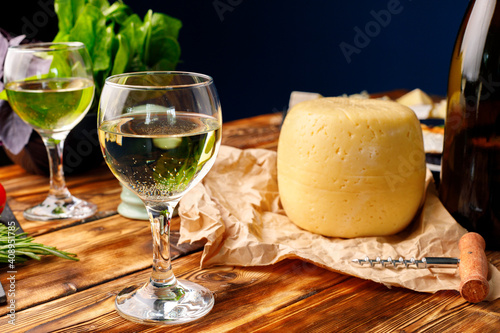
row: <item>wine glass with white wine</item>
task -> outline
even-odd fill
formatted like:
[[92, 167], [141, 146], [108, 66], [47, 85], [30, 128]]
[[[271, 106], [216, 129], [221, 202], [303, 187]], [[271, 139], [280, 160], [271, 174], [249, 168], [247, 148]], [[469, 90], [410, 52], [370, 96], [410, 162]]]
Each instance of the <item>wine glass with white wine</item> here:
[[208, 313], [214, 305], [214, 295], [206, 288], [190, 281], [175, 278], [171, 268], [169, 229], [173, 210], [184, 194], [201, 181], [213, 165], [220, 145], [222, 121], [220, 103], [212, 78], [206, 75], [186, 72], [141, 72], [122, 74], [110, 77], [106, 80], [101, 96], [98, 114], [99, 140], [106, 163], [121, 183], [137, 195], [144, 203], [150, 219], [153, 241], [153, 267], [150, 280], [140, 287], [126, 288], [116, 297], [115, 305], [121, 316], [135, 322], [150, 324], [170, 324], [183, 323], [198, 319]]
[[67, 43], [35, 43], [9, 47], [4, 64], [4, 83], [10, 105], [20, 118], [31, 126], [40, 134], [48, 153], [50, 176], [50, 186], [47, 198], [41, 203], [24, 211], [25, 218], [30, 220], [41, 221], [64, 219], [82, 219], [93, 215], [97, 208], [95, 204], [82, 200], [71, 195], [66, 185], [63, 170], [62, 153], [65, 140], [71, 129], [82, 120], [90, 108], [94, 97], [94, 85], [91, 59], [83, 43], [76, 42]]

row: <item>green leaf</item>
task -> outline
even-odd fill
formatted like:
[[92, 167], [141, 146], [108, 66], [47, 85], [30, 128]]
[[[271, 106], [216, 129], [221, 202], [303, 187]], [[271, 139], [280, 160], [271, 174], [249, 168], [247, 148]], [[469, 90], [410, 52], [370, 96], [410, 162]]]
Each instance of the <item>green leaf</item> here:
[[69, 35], [70, 41], [79, 41], [85, 44], [92, 58], [94, 58], [95, 53], [94, 50], [94, 46], [98, 43], [100, 39], [105, 37], [106, 29], [105, 22], [105, 18], [100, 9], [92, 5], [87, 4], [82, 12], [79, 16], [74, 26], [71, 30]]
[[105, 71], [109, 72], [111, 65], [111, 51], [113, 42], [115, 35], [113, 30], [113, 26], [109, 26], [103, 31], [99, 31], [99, 39], [96, 43], [94, 47], [93, 54], [93, 68], [95, 74], [101, 71]]
[[70, 32], [74, 25], [82, 10], [85, 5], [86, 0], [54, 0], [54, 8], [56, 13], [58, 17], [58, 33], [54, 40], [55, 41], [65, 41], [64, 37]]
[[107, 10], [110, 6], [110, 5], [108, 0], [88, 0], [88, 3], [92, 5], [93, 5], [98, 8], [103, 12]]
[[[142, 22], [140, 18], [137, 14], [132, 14], [134, 15], [129, 16], [126, 21], [122, 25], [119, 34], [123, 35], [129, 43], [134, 54], [143, 54], [144, 42], [146, 38], [147, 31], [146, 25]], [[130, 58], [134, 58], [132, 54]]]
[[56, 77], [66, 77], [71, 75], [72, 70], [66, 59], [64, 55], [56, 52], [52, 54], [52, 60], [50, 66], [49, 72], [45, 75], [38, 75], [32, 78], [34, 79], [38, 79]]
[[144, 20], [149, 23], [149, 29], [146, 37], [146, 41], [144, 57], [144, 63], [150, 68], [158, 70], [171, 70], [175, 68], [180, 58], [180, 46], [177, 40], [178, 33], [182, 25], [180, 21], [167, 15], [159, 13], [153, 13], [149, 11]]
[[182, 25], [181, 21], [177, 19], [162, 13], [153, 13], [152, 20], [153, 30], [159, 29], [158, 33], [159, 32], [166, 34], [165, 35], [173, 38], [178, 40], [178, 35]]
[[174, 70], [178, 63], [180, 58], [180, 46], [176, 40], [170, 37], [164, 37], [156, 41], [158, 42], [162, 42], [149, 53], [150, 56], [147, 63], [148, 67], [154, 70]]
[[58, 42], [69, 41], [79, 41], [86, 45], [93, 63], [94, 79], [96, 87], [96, 96], [94, 100], [98, 100], [105, 80], [109, 75], [128, 72], [151, 70], [174, 70], [180, 58], [180, 46], [177, 40], [182, 24], [180, 20], [167, 15], [149, 10], [143, 20], [128, 7], [122, 0], [114, 1], [111, 5], [108, 0], [55, 0], [54, 4], [59, 22], [59, 30], [54, 40]]
[[16, 249], [16, 255], [29, 257], [29, 258], [37, 260], [40, 260], [41, 258], [41, 257], [31, 252], [23, 251], [17, 251]]
[[112, 21], [122, 25], [127, 19], [133, 13], [129, 6], [121, 2], [116, 1], [108, 8], [102, 11], [108, 21]]
[[112, 68], [111, 75], [118, 74], [125, 72], [127, 68], [129, 61], [129, 57], [130, 49], [128, 41], [124, 37], [123, 35], [119, 34], [117, 36], [119, 44], [118, 50], [114, 59], [113, 70]]
[[144, 64], [145, 63], [148, 56], [149, 50], [150, 41], [152, 34], [152, 21], [153, 11], [149, 9], [145, 16], [143, 21], [144, 39], [144, 43], [142, 52], [141, 56], [141, 60]]
[[77, 261], [79, 260], [75, 254], [59, 250], [55, 247], [37, 243], [33, 243], [34, 237], [27, 237], [27, 233], [16, 233], [18, 229], [14, 230], [14, 247], [12, 241], [12, 237], [10, 234], [12, 230], [0, 222], [0, 263], [8, 263], [11, 257], [8, 251], [13, 247], [15, 250], [15, 256], [14, 260], [19, 263], [24, 262], [31, 258], [32, 259], [40, 260], [41, 259], [40, 255], [53, 255], [62, 258]]

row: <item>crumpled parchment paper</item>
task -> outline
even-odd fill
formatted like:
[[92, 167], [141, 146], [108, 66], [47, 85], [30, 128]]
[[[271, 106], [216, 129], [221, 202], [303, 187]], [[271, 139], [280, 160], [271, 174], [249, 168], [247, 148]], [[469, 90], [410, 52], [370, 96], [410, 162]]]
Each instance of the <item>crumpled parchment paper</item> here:
[[[330, 270], [381, 283], [387, 286], [398, 286], [421, 292], [435, 292], [439, 290], [458, 290], [460, 280], [458, 269], [374, 268], [360, 267], [352, 263], [353, 258], [362, 259], [366, 257], [421, 258], [426, 256], [441, 257], [459, 257], [458, 241], [467, 231], [453, 219], [440, 202], [429, 171], [427, 177], [427, 187], [425, 201], [420, 212], [406, 229], [396, 235], [383, 237], [366, 237], [347, 239], [324, 237], [299, 228], [289, 220], [280, 203], [278, 189], [276, 163], [276, 152], [263, 149], [240, 149], [222, 146], [215, 164], [207, 176], [182, 199], [179, 206], [179, 214], [181, 218], [180, 243], [206, 240], [200, 265], [205, 268], [216, 265], [247, 266], [269, 265], [287, 258], [298, 258]], [[500, 297], [500, 273], [496, 267], [489, 263], [489, 274], [490, 292], [486, 300], [493, 300]]]

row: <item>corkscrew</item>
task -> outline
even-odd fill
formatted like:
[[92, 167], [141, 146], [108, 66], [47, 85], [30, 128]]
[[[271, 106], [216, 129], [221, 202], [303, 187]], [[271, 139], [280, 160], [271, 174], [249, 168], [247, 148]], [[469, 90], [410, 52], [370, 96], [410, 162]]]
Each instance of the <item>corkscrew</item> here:
[[391, 267], [396, 268], [400, 267], [411, 268], [411, 267], [418, 268], [433, 268], [437, 267], [442, 268], [457, 268], [460, 262], [460, 259], [451, 257], [424, 257], [421, 259], [417, 259], [413, 258], [407, 259], [400, 257], [396, 260], [389, 256], [387, 259], [381, 259], [379, 256], [374, 259], [370, 259], [368, 256], [363, 259], [353, 259], [352, 261], [362, 266], [366, 264], [372, 267], [379, 265], [382, 267]]
[[460, 252], [460, 258], [446, 257], [424, 257], [420, 260], [415, 258], [407, 259], [400, 257], [396, 260], [390, 257], [383, 259], [379, 256], [374, 259], [367, 257], [363, 259], [353, 259], [352, 262], [361, 266], [366, 265], [370, 267], [397, 268], [401, 267], [410, 268], [429, 268], [433, 267], [446, 268], [459, 268], [461, 282], [458, 289], [463, 298], [468, 302], [475, 303], [482, 301], [489, 294], [489, 284], [487, 279], [488, 273], [488, 262], [484, 251], [485, 247], [485, 241], [479, 234], [471, 232], [462, 236], [458, 245]]

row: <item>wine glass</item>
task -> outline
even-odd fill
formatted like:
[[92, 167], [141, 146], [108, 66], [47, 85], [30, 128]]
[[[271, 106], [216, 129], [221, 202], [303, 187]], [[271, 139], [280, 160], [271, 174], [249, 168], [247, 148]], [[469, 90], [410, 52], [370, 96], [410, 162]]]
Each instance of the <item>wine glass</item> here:
[[4, 71], [5, 87], [10, 105], [20, 118], [31, 126], [40, 134], [48, 153], [50, 173], [50, 188], [47, 198], [41, 203], [24, 211], [24, 217], [29, 220], [42, 221], [61, 219], [82, 219], [93, 215], [97, 208], [95, 204], [79, 199], [71, 195], [66, 185], [63, 171], [62, 156], [65, 139], [73, 127], [82, 120], [91, 106], [94, 96], [94, 85], [92, 67], [92, 62], [84, 44], [77, 42], [67, 43], [35, 43], [9, 47], [5, 60]]
[[121, 74], [107, 78], [101, 96], [98, 114], [98, 129], [100, 145], [106, 162], [113, 173], [121, 183], [137, 195], [144, 203], [150, 219], [153, 242], [153, 267], [150, 281], [137, 288], [126, 288], [117, 295], [115, 305], [120, 315], [134, 322], [152, 324], [170, 324], [190, 322], [205, 315], [213, 308], [214, 298], [210, 290], [193, 282], [177, 279], [171, 269], [169, 229], [173, 210], [183, 195], [198, 183], [207, 173], [215, 162], [221, 139], [221, 111], [218, 97], [212, 78], [206, 75], [186, 72], [140, 72]]

